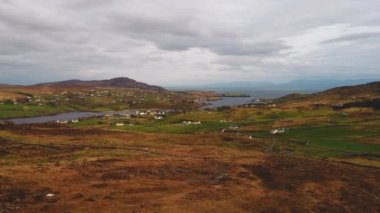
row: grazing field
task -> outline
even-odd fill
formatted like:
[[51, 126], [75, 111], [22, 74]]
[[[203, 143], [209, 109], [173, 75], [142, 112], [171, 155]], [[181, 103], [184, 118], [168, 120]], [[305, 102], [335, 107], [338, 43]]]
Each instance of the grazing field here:
[[[198, 111], [172, 114], [165, 117], [165, 119], [158, 121], [148, 117], [126, 119], [122, 117], [116, 117], [108, 119], [99, 118], [81, 121], [70, 126], [76, 128], [93, 127], [131, 132], [137, 132], [179, 134], [210, 133], [229, 136], [234, 135], [245, 139], [250, 138], [259, 138], [267, 141], [271, 141], [279, 147], [289, 150], [293, 150], [294, 154], [300, 154], [299, 150], [321, 150], [323, 156], [340, 156], [360, 154], [380, 155], [380, 143], [378, 142], [380, 137], [380, 117], [378, 111], [367, 112], [364, 114], [360, 111], [354, 111], [347, 115], [331, 109], [299, 111], [299, 115], [294, 111], [285, 110], [281, 113], [280, 109], [250, 108], [232, 108], [227, 110]], [[282, 134], [272, 135], [269, 131], [280, 127], [286, 128], [286, 132]], [[200, 124], [187, 125], [182, 121], [200, 121]], [[114, 125], [118, 122], [124, 122], [126, 125], [119, 127]], [[318, 152], [313, 152], [318, 157], [322, 154]]]
[[0, 106], [0, 119], [3, 118], [10, 118], [25, 117], [29, 117], [43, 115], [57, 114], [60, 113], [72, 111], [77, 111], [81, 109], [77, 107], [63, 106], [65, 107], [45, 106], [32, 105], [14, 104], [3, 104], [1, 105]]

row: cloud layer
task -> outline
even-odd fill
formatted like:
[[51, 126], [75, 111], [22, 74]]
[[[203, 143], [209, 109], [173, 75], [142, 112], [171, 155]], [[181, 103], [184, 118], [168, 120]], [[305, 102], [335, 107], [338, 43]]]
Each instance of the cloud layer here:
[[210, 82], [247, 81], [283, 81], [302, 78], [330, 78], [337, 79], [360, 78], [380, 79], [380, 12], [380, 2], [376, 0], [359, 1], [355, 0], [313, 1], [295, 0], [269, 1], [249, 0], [214, 0], [196, 1], [158, 0], [153, 1], [141, 0], [0, 0], [0, 82], [23, 84], [76, 78], [85, 79], [101, 79], [119, 76], [125, 76], [149, 83], [164, 85], [197, 84]]

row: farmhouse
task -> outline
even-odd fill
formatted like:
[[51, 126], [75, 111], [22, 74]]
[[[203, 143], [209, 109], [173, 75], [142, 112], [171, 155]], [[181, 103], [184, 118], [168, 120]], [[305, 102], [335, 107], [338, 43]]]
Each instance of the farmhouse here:
[[273, 135], [281, 133], [285, 133], [285, 128], [277, 128], [279, 129], [274, 129], [269, 132]]
[[183, 121], [182, 124], [189, 125], [199, 125], [203, 122], [199, 121]]
[[237, 133], [235, 134], [240, 135], [240, 131], [237, 129], [240, 127], [235, 126], [231, 126], [228, 128], [223, 129], [222, 128], [221, 133]]
[[68, 122], [69, 121], [57, 120], [56, 123], [63, 124], [67, 124]]

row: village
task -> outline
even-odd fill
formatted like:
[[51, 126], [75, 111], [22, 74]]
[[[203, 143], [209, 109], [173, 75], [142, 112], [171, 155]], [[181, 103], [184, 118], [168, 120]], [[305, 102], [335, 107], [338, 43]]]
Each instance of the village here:
[[168, 100], [171, 98], [171, 94], [162, 95], [155, 91], [143, 91], [145, 92], [137, 91], [123, 91], [115, 92], [115, 90], [110, 91], [110, 90], [99, 88], [101, 89], [94, 89], [79, 91], [64, 91], [56, 93], [52, 93], [40, 94], [35, 95], [28, 93], [19, 93], [26, 96], [22, 98], [11, 98], [1, 101], [1, 104], [11, 103], [12, 104], [21, 104], [25, 103], [37, 105], [41, 106], [46, 105], [54, 105], [73, 104], [82, 103], [100, 100], [104, 100], [104, 104], [116, 104], [118, 103], [127, 104], [131, 106], [141, 104], [143, 103], [152, 96], [156, 96], [156, 100]]

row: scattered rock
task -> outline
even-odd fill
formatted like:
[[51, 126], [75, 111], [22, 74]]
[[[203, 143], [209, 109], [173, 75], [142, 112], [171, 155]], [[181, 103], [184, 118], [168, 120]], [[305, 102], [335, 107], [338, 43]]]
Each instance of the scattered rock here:
[[77, 193], [73, 195], [72, 198], [72, 199], [77, 200], [75, 199], [80, 199], [84, 197], [83, 194], [79, 193]]
[[224, 182], [228, 179], [228, 175], [225, 173], [222, 174], [215, 178], [216, 181], [219, 182]]
[[115, 199], [111, 196], [109, 195], [107, 195], [103, 197], [105, 198], [103, 199], [111, 200]]
[[46, 197], [49, 197], [47, 198], [51, 197], [55, 197], [56, 195], [52, 193], [48, 193], [47, 195], [46, 193]]
[[95, 202], [97, 197], [95, 196], [97, 195], [92, 195], [88, 198], [84, 200], [86, 201], [93, 202]]
[[109, 184], [103, 183], [95, 183], [97, 184], [92, 184], [91, 187], [98, 188], [103, 188], [107, 186]]

